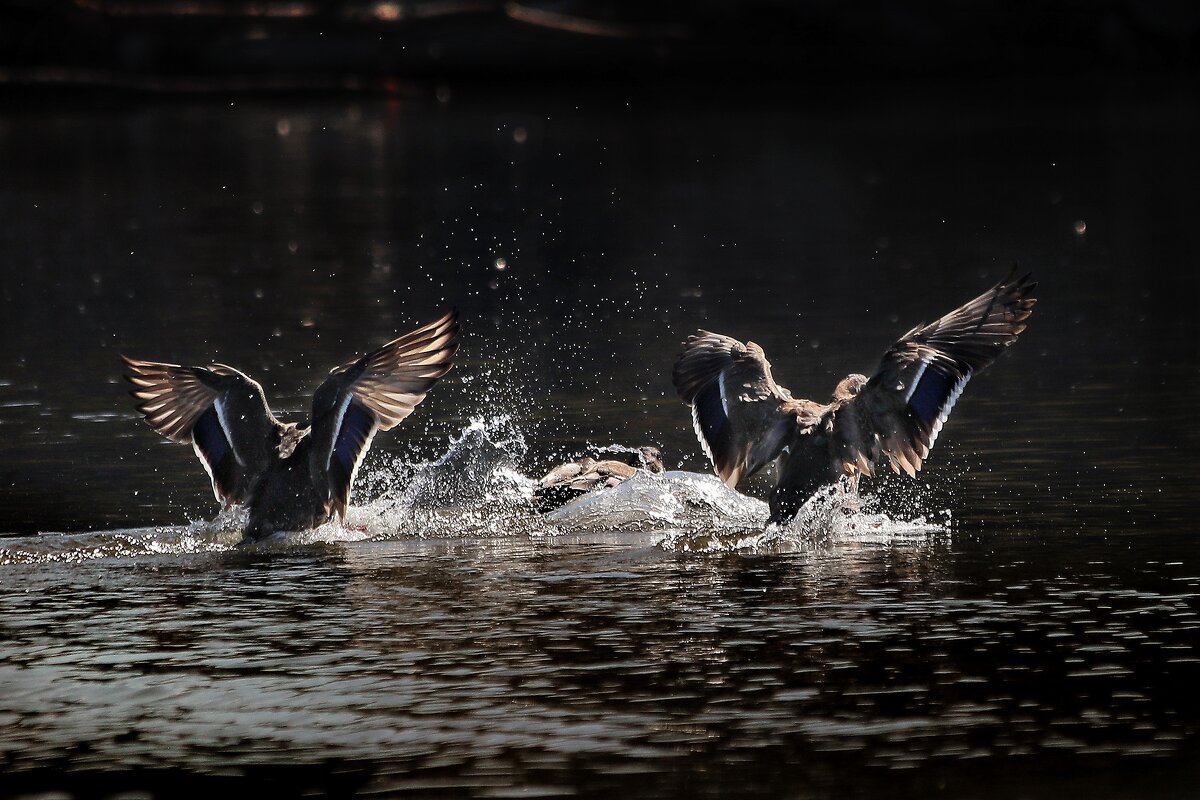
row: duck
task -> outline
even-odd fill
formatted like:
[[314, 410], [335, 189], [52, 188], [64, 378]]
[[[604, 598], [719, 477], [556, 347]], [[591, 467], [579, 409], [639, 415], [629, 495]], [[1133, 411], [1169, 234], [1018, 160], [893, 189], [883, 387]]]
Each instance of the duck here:
[[847, 494], [855, 493], [860, 476], [872, 476], [884, 462], [895, 473], [916, 477], [969, 380], [991, 363], [1023, 333], [1036, 301], [1031, 273], [1017, 279], [1015, 270], [1006, 279], [932, 323], [917, 325], [891, 345], [870, 377], [855, 372], [838, 381], [828, 402], [797, 398], [774, 380], [770, 363], [760, 345], [700, 329], [686, 339], [673, 367], [672, 380], [682, 402], [691, 408], [694, 431], [717, 476], [732, 489], [770, 462], [777, 462], [777, 481], [769, 496], [769, 523], [785, 524], [794, 518], [806, 500], [825, 486], [846, 481]]
[[625, 461], [614, 458], [599, 459], [588, 456], [559, 465], [551, 470], [539, 480], [534, 490], [533, 499], [535, 507], [542, 512], [550, 511], [596, 489], [616, 486], [640, 472], [660, 475], [664, 470], [659, 448], [651, 446], [643, 446], [629, 454], [633, 457]]
[[459, 338], [458, 311], [454, 310], [330, 371], [313, 395], [311, 419], [307, 425], [280, 421], [269, 408], [262, 385], [236, 369], [216, 362], [205, 366], [186, 366], [122, 357], [138, 412], [149, 426], [172, 442], [191, 445], [208, 475], [215, 496], [225, 509], [243, 505], [249, 510], [242, 541], [258, 542], [278, 532], [308, 530], [330, 521], [335, 515], [344, 523], [350, 492], [358, 469], [376, 433], [392, 429], [410, 415], [436, 383], [451, 369]]

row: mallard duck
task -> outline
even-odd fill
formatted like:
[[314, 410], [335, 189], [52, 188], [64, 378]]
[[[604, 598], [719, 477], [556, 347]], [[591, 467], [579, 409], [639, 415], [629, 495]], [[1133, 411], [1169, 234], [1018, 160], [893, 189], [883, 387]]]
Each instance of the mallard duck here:
[[332, 370], [314, 394], [310, 426], [280, 422], [268, 407], [262, 386], [238, 370], [222, 364], [189, 367], [122, 357], [138, 410], [152, 428], [175, 443], [191, 444], [210, 478], [215, 496], [224, 506], [247, 505], [250, 515], [243, 536], [253, 542], [277, 532], [309, 529], [329, 521], [335, 514], [343, 520], [354, 476], [377, 430], [387, 431], [405, 419], [439, 379], [449, 371], [458, 343], [458, 313], [452, 310], [439, 319], [398, 338], [369, 353]]
[[588, 456], [555, 467], [539, 480], [533, 496], [535, 507], [542, 512], [549, 511], [598, 488], [615, 486], [641, 471], [657, 474], [664, 471], [658, 447], [644, 446], [633, 452], [628, 460], [620, 460], [616, 458], [599, 459]]
[[839, 381], [828, 404], [794, 397], [775, 382], [763, 350], [757, 344], [702, 330], [687, 339], [673, 369], [673, 382], [683, 402], [691, 407], [695, 432], [718, 477], [734, 488], [769, 462], [780, 459], [777, 484], [769, 496], [770, 522], [780, 523], [792, 520], [804, 502], [822, 486], [836, 483], [846, 475], [855, 486], [860, 475], [872, 476], [875, 466], [885, 460], [894, 472], [916, 476], [968, 381], [1017, 339], [1033, 309], [1035, 284], [1029, 274], [1019, 279], [1008, 278], [935, 322], [914, 327], [889, 348], [871, 378], [854, 373]]

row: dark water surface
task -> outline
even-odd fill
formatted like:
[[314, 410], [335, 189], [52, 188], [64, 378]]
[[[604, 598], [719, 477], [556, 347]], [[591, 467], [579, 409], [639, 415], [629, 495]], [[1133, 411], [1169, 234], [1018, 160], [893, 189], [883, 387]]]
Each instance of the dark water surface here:
[[[61, 789], [86, 797], [137, 788], [162, 796], [253, 784], [282, 795], [307, 790], [494, 796], [726, 796], [1181, 797], [1200, 780], [1200, 542], [1194, 534], [1194, 402], [1200, 394], [1197, 239], [1200, 120], [1193, 88], [1079, 81], [815, 93], [746, 101], [663, 89], [502, 96], [465, 90], [445, 101], [247, 99], [0, 106], [0, 534], [0, 658], [0, 796]], [[671, 467], [706, 468], [668, 374], [679, 341], [700, 325], [761, 343], [794, 393], [824, 398], [845, 372], [870, 371], [889, 342], [920, 320], [938, 316], [1005, 275], [1013, 261], [1038, 274], [1040, 304], [1021, 342], [969, 385], [918, 482], [886, 481], [871, 488], [883, 517], [765, 540], [732, 536], [747, 518], [716, 511], [601, 533], [546, 525], [487, 487], [452, 484], [468, 500], [429, 519], [394, 513], [415, 470], [476, 419], [528, 475], [587, 444], [660, 445]], [[138, 420], [119, 380], [117, 353], [185, 363], [230, 362], [262, 382], [275, 407], [299, 419], [325, 370], [450, 306], [461, 308], [466, 333], [458, 367], [403, 426], [376, 438], [355, 495], [354, 535], [329, 532], [246, 551], [216, 513], [205, 475], [189, 449], [165, 444]]]

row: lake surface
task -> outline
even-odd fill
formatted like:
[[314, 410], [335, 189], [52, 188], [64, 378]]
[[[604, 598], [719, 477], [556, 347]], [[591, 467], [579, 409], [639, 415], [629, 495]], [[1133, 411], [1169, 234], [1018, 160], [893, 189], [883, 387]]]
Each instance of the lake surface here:
[[[0, 600], [0, 797], [59, 790], [83, 796], [140, 790], [161, 797], [251, 787], [285, 796], [308, 792], [496, 796], [1060, 797], [1180, 797], [1200, 780], [1200, 542], [1195, 533], [1194, 401], [1200, 394], [1198, 111], [1194, 87], [1083, 80], [770, 93], [747, 98], [674, 87], [505, 92], [455, 87], [438, 99], [128, 99], [0, 104]], [[897, 335], [954, 307], [1004, 276], [1014, 262], [1038, 275], [1040, 303], [1022, 340], [969, 385], [918, 480], [876, 481], [862, 514], [816, 516], [785, 532], [761, 533], [762, 503], [724, 495], [686, 474], [606, 501], [600, 513], [547, 521], [523, 507], [523, 481], [589, 446], [657, 444], [672, 471], [707, 470], [669, 374], [680, 341], [699, 326], [761, 343], [792, 392], [823, 399], [846, 372], [869, 372]], [[239, 549], [235, 520], [218, 516], [205, 474], [189, 448], [166, 444], [136, 417], [116, 354], [186, 363], [228, 362], [259, 380], [282, 415], [299, 420], [326, 370], [453, 306], [460, 308], [465, 333], [458, 366], [402, 426], [376, 438], [353, 495], [352, 525]], [[483, 464], [477, 433], [509, 457], [465, 477], [427, 466], [455, 448]], [[762, 498], [769, 482], [756, 478], [744, 492]]]

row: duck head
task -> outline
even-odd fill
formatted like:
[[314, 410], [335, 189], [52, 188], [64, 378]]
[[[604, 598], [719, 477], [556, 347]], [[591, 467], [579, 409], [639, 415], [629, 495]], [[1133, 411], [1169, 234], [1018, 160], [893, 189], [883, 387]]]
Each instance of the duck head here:
[[638, 452], [641, 465], [644, 469], [653, 474], [657, 474], [664, 471], [664, 467], [661, 458], [661, 453], [657, 447], [649, 446], [644, 446], [639, 448]]
[[309, 432], [309, 428], [300, 428], [294, 423], [285, 423], [280, 433], [280, 437], [277, 446], [280, 459], [288, 459], [293, 453], [297, 445]]
[[855, 373], [849, 375], [841, 380], [834, 389], [833, 396], [836, 401], [847, 401], [858, 395], [861, 390], [868, 382], [868, 378], [864, 375]]

